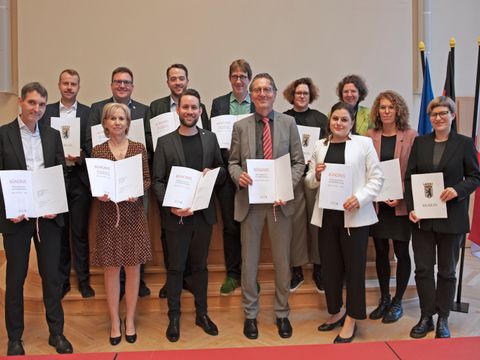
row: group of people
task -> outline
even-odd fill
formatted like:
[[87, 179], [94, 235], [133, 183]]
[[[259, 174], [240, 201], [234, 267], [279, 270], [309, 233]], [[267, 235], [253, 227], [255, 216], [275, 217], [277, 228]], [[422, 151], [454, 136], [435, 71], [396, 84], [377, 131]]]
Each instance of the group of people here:
[[[400, 95], [390, 90], [380, 93], [370, 109], [359, 105], [368, 93], [364, 80], [356, 75], [345, 76], [336, 88], [339, 100], [326, 115], [309, 107], [318, 97], [318, 89], [310, 78], [296, 79], [282, 93], [293, 108], [282, 114], [274, 110], [277, 89], [274, 79], [267, 72], [253, 76], [249, 63], [241, 59], [232, 62], [228, 73], [232, 91], [213, 100], [210, 116], [251, 114], [234, 123], [230, 148], [221, 150], [199, 93], [188, 87], [188, 69], [182, 64], [172, 64], [166, 72], [169, 95], [152, 102], [149, 107], [133, 100], [133, 73], [126, 67], [115, 68], [111, 78], [112, 97], [87, 107], [76, 100], [80, 87], [80, 75], [73, 69], [63, 70], [59, 78], [60, 101], [47, 106], [47, 90], [38, 83], [25, 84], [19, 97], [20, 115], [14, 121], [0, 128], [0, 170], [34, 170], [63, 164], [70, 214], [51, 214], [35, 220], [22, 216], [7, 220], [2, 195], [0, 224], [7, 262], [5, 315], [8, 338], [7, 355], [23, 355], [23, 286], [27, 271], [31, 237], [36, 247], [50, 337], [48, 342], [60, 353], [71, 353], [74, 349], [63, 333], [63, 314], [61, 299], [70, 289], [70, 252], [83, 298], [95, 295], [89, 281], [88, 220], [91, 199], [85, 157], [94, 157], [118, 160], [141, 154], [145, 195], [152, 188], [160, 209], [161, 237], [167, 279], [158, 296], [167, 298], [169, 323], [166, 332], [167, 339], [173, 343], [180, 338], [180, 298], [183, 287], [194, 293], [196, 312], [195, 324], [212, 337], [220, 332], [208, 315], [207, 296], [208, 277], [207, 260], [213, 224], [217, 221], [214, 196], [206, 209], [198, 211], [162, 206], [172, 166], [183, 166], [203, 172], [220, 168], [214, 188], [222, 214], [226, 277], [220, 289], [221, 295], [229, 295], [241, 286], [245, 319], [243, 333], [249, 339], [257, 339], [260, 285], [257, 280], [263, 226], [268, 226], [275, 272], [275, 300], [274, 309], [279, 337], [290, 338], [293, 331], [289, 318], [288, 296], [304, 282], [302, 266], [313, 263], [313, 280], [319, 292], [325, 290], [329, 318], [317, 328], [320, 332], [342, 327], [334, 343], [352, 342], [357, 330], [356, 320], [366, 319], [365, 273], [368, 236], [374, 237], [376, 266], [381, 293], [379, 305], [369, 316], [388, 324], [397, 321], [403, 315], [402, 300], [411, 271], [409, 242], [412, 237], [417, 288], [422, 316], [409, 335], [417, 339], [434, 330], [433, 315], [438, 314], [436, 337], [449, 337], [448, 317], [455, 290], [455, 268], [463, 234], [469, 230], [467, 198], [480, 184], [480, 173], [473, 141], [451, 129], [456, 113], [455, 103], [445, 96], [434, 99], [428, 107], [433, 133], [420, 137], [410, 128], [408, 107]], [[122, 339], [122, 330], [127, 342], [136, 342], [135, 313], [138, 296], [150, 295], [150, 291], [142, 278], [143, 267], [152, 257], [147, 221], [148, 195], [115, 204], [106, 194], [100, 197], [92, 264], [103, 267], [105, 288], [110, 318], [110, 345], [118, 345]], [[249, 186], [254, 183], [247, 169], [247, 159], [275, 159], [290, 154], [294, 200], [277, 199], [273, 204], [249, 204]], [[447, 205], [447, 219], [420, 219], [415, 215], [411, 185], [411, 175], [443, 171], [445, 188], [439, 196]], [[343, 211], [319, 208], [321, 174], [329, 168], [327, 164], [347, 164], [353, 168], [353, 193], [343, 202]], [[49, 126], [51, 116], [80, 118], [82, 152], [78, 158], [64, 153], [59, 132]], [[385, 180], [379, 162], [399, 158], [404, 198], [374, 202]], [[153, 140], [149, 119], [166, 112], [176, 112], [181, 124], [174, 132]], [[317, 127], [321, 130], [311, 159], [305, 159], [297, 125]], [[144, 119], [146, 147], [127, 138], [131, 120]], [[389, 245], [391, 238], [398, 263], [395, 294], [391, 299]], [[102, 124], [107, 141], [92, 148], [91, 126]], [[125, 296], [126, 314], [122, 321], [118, 302]], [[438, 272], [435, 280], [436, 251], [438, 255]], [[347, 291], [345, 305], [342, 295], [344, 285]]]

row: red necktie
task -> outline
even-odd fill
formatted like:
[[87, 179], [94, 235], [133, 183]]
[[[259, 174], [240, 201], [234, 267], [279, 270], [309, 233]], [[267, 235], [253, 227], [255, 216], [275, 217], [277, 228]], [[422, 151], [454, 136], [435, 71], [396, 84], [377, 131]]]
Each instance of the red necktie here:
[[262, 141], [263, 139], [263, 145], [264, 159], [272, 159], [273, 157], [271, 134], [269, 123], [269, 118], [262, 118], [262, 122], [264, 123]]

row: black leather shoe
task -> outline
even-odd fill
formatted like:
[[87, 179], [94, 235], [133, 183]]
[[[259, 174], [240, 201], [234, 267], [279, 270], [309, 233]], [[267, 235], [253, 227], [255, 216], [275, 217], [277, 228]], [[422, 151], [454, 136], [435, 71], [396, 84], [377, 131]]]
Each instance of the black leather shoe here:
[[278, 333], [281, 338], [290, 338], [292, 335], [292, 327], [287, 317], [283, 318], [277, 318], [276, 320], [276, 324], [278, 329]]
[[10, 340], [8, 341], [7, 356], [24, 355], [25, 355], [25, 350], [24, 352], [23, 344], [21, 340]]
[[159, 298], [167, 298], [167, 287], [165, 283], [160, 290], [159, 293]]
[[125, 331], [125, 340], [129, 343], [135, 343], [137, 339], [137, 335], [136, 332], [132, 335], [127, 335], [126, 324], [126, 318], [124, 319]]
[[330, 331], [334, 329], [338, 326], [343, 326], [346, 316], [346, 312], [338, 321], [331, 323], [326, 322], [322, 324], [318, 327], [318, 331]]
[[320, 293], [324, 292], [324, 284], [323, 280], [322, 269], [320, 264], [314, 264], [312, 276], [312, 279], [315, 285], [317, 292]]
[[207, 314], [205, 314], [200, 316], [196, 316], [195, 324], [203, 329], [205, 333], [214, 336], [218, 335], [218, 329], [217, 327], [209, 317]]
[[109, 341], [112, 346], [116, 346], [117, 345], [121, 342], [122, 334], [121, 329], [122, 331], [122, 323], [120, 319], [120, 336], [116, 337], [109, 337]]
[[384, 315], [382, 321], [382, 323], [393, 323], [399, 320], [403, 315], [403, 311], [402, 304], [401, 300], [397, 300], [395, 297], [392, 301], [390, 306], [387, 311]]
[[151, 293], [150, 289], [148, 288], [143, 280], [140, 280], [139, 290], [138, 292], [138, 296], [142, 298], [150, 295]]
[[448, 317], [440, 316], [439, 316], [437, 321], [437, 325], [436, 329], [435, 338], [450, 338], [451, 336], [448, 325]]
[[180, 321], [179, 317], [174, 317], [170, 318], [169, 324], [166, 331], [166, 335], [167, 339], [171, 342], [175, 342], [178, 341], [180, 334]]
[[245, 319], [244, 324], [243, 334], [249, 339], [256, 339], [258, 338], [258, 334], [257, 321], [256, 319]]
[[94, 290], [87, 281], [83, 281], [79, 283], [79, 290], [83, 298], [88, 298], [93, 297], [95, 296], [95, 292]]
[[376, 309], [375, 308], [369, 316], [370, 319], [375, 320], [382, 319], [385, 314], [390, 306], [391, 302], [390, 295], [387, 297], [382, 297], [379, 302], [379, 304]]
[[62, 354], [69, 354], [73, 353], [73, 348], [71, 344], [66, 338], [64, 335], [54, 335], [50, 334], [48, 342], [49, 345], [55, 347], [57, 353]]
[[410, 336], [413, 338], [422, 338], [426, 336], [428, 332], [433, 331], [434, 327], [433, 320], [431, 316], [425, 316], [427, 317], [422, 317], [418, 323], [412, 328], [410, 332]]
[[344, 338], [339, 335], [334, 339], [334, 344], [343, 343], [351, 343], [353, 340], [355, 336], [357, 330], [357, 326], [355, 323], [352, 336], [348, 337], [349, 338]]
[[66, 282], [62, 285], [61, 294], [61, 295], [62, 300], [69, 291], [70, 293], [71, 287], [70, 282], [66, 281], [68, 282]]

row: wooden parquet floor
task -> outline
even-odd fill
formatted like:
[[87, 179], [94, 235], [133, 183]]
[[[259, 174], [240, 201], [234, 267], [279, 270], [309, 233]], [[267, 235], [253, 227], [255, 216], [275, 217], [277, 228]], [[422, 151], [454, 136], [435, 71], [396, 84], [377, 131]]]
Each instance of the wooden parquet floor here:
[[[166, 314], [161, 312], [149, 312], [138, 315], [136, 323], [137, 327], [138, 339], [135, 344], [128, 344], [123, 340], [119, 346], [113, 347], [108, 344], [109, 330], [109, 322], [107, 314], [86, 315], [67, 315], [65, 322], [65, 334], [72, 343], [76, 353], [176, 349], [187, 349], [264, 346], [276, 345], [319, 344], [330, 344], [338, 333], [338, 329], [331, 332], [323, 333], [317, 331], [318, 325], [327, 319], [328, 315], [325, 310], [313, 308], [292, 309], [290, 317], [293, 327], [293, 336], [289, 339], [282, 339], [277, 335], [273, 310], [263, 308], [258, 319], [260, 336], [257, 340], [248, 340], [242, 335], [243, 321], [242, 309], [231, 309], [220, 311], [211, 311], [210, 315], [219, 327], [220, 336], [212, 337], [204, 333], [199, 327], [194, 325], [194, 313], [183, 313], [181, 320], [181, 338], [176, 344], [169, 343], [164, 336], [168, 321]], [[454, 337], [473, 336], [480, 336], [480, 260], [472, 257], [467, 249], [462, 301], [470, 303], [470, 309], [468, 314], [452, 312], [450, 318], [450, 328]], [[378, 321], [366, 320], [358, 322], [359, 328], [355, 342], [398, 340], [409, 339], [410, 328], [417, 322], [419, 315], [418, 299], [404, 302], [405, 315], [398, 323], [387, 325]], [[52, 354], [55, 350], [47, 345], [48, 333], [44, 315], [25, 314], [25, 323], [24, 344], [27, 354]], [[0, 354], [5, 354], [7, 339], [3, 315], [0, 319]], [[374, 307], [369, 305], [368, 312], [372, 311]], [[432, 338], [435, 333], [430, 333], [427, 338]]]

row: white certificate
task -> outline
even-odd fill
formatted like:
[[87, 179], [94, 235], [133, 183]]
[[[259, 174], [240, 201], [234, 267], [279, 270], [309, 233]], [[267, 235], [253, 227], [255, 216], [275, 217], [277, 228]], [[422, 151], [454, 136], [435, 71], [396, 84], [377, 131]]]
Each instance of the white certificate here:
[[285, 155], [274, 160], [256, 159], [247, 159], [247, 171], [252, 179], [252, 185], [249, 185], [249, 204], [273, 203], [279, 199], [285, 202], [294, 199], [291, 171], [291, 162], [289, 153]]
[[24, 215], [28, 217], [35, 218], [47, 215], [58, 214], [68, 212], [68, 207], [62, 165], [55, 166], [35, 171], [21, 170], [8, 170], [0, 171], [0, 176], [6, 212], [6, 217], [9, 219]]
[[97, 158], [87, 158], [86, 160], [89, 179], [90, 181], [92, 196], [96, 197], [100, 197], [107, 194], [111, 200], [116, 203], [127, 200], [130, 197], [138, 197], [144, 195], [143, 181], [142, 154], [137, 154], [135, 156], [116, 161], [112, 161], [107, 159]]
[[216, 134], [217, 138], [220, 148], [230, 149], [233, 128], [233, 124], [237, 121], [249, 116], [253, 114], [246, 114], [242, 115], [222, 115], [211, 118], [211, 125], [212, 131]]
[[375, 199], [377, 202], [389, 200], [403, 199], [403, 190], [402, 186], [400, 166], [399, 159], [394, 159], [380, 162], [380, 167], [383, 173], [384, 179], [383, 186], [380, 193]]
[[176, 112], [168, 112], [159, 115], [150, 119], [150, 124], [152, 137], [153, 147], [155, 151], [157, 143], [158, 138], [163, 136], [176, 130], [180, 124], [178, 116]]
[[324, 170], [321, 174], [319, 193], [319, 207], [325, 209], [339, 210], [344, 211], [343, 205], [346, 199], [352, 195], [353, 189], [353, 170], [351, 166], [342, 164], [325, 163], [326, 166]]
[[91, 127], [92, 148], [107, 141], [108, 139], [105, 134], [104, 131], [102, 124], [98, 124]]
[[63, 118], [57, 117], [51, 117], [51, 127], [59, 131], [60, 133], [65, 156], [70, 155], [76, 157], [80, 157], [80, 118], [76, 117], [77, 118], [67, 117]]
[[216, 168], [205, 173], [186, 167], [172, 166], [162, 207], [172, 207], [194, 211], [200, 210], [208, 208], [214, 187], [220, 168]]
[[134, 120], [132, 120], [128, 131], [128, 138], [133, 141], [141, 143], [145, 146], [146, 146], [144, 123], [142, 118]]
[[413, 195], [414, 209], [416, 215], [419, 219], [442, 218], [447, 218], [447, 211], [446, 202], [440, 201], [440, 195], [444, 189], [443, 173], [429, 173], [425, 174], [415, 174], [411, 176], [412, 194]]
[[301, 142], [303, 152], [305, 160], [306, 161], [310, 160], [314, 150], [314, 146], [316, 142], [320, 137], [320, 133], [321, 129], [318, 127], [305, 126], [297, 125]]

